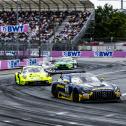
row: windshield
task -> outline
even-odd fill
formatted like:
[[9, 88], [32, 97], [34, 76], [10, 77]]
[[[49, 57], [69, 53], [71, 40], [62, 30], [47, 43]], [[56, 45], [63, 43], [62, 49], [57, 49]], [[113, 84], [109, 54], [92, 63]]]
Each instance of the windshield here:
[[86, 81], [89, 82], [100, 82], [100, 81], [97, 77], [93, 76], [91, 77], [86, 77]]
[[45, 71], [41, 68], [43, 67], [26, 67], [28, 68], [24, 68], [23, 73], [27, 73], [25, 72], [31, 73], [35, 73]]
[[72, 83], [77, 84], [83, 84], [87, 82], [89, 82], [89, 85], [91, 83], [95, 83], [95, 82], [99, 83], [101, 81], [95, 76], [88, 76], [84, 75], [86, 76], [72, 76], [71, 81]]
[[57, 62], [71, 62], [71, 60], [69, 59], [61, 59], [57, 60]]

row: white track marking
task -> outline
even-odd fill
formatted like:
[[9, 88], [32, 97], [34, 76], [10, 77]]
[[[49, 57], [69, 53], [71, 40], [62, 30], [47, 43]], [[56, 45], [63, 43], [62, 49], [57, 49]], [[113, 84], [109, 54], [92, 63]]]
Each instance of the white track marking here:
[[[97, 74], [97, 76], [105, 75], [115, 73], [122, 72], [126, 71], [126, 70], [119, 70], [119, 71], [107, 72], [101, 74]], [[126, 93], [123, 93], [122, 96], [126, 96]]]
[[59, 115], [67, 115], [69, 113], [67, 112], [59, 112], [55, 114]]
[[69, 122], [69, 124], [75, 125], [79, 124], [76, 122]]
[[3, 122], [10, 123], [12, 121], [7, 120], [3, 120]]
[[112, 117], [116, 115], [114, 114], [109, 114], [105, 115], [105, 117]]
[[123, 93], [122, 96], [126, 96], [126, 93]]

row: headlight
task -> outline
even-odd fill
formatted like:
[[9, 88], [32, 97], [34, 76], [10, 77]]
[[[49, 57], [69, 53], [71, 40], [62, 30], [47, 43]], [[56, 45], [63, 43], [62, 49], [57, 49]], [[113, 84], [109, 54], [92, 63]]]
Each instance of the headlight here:
[[27, 75], [25, 74], [24, 73], [23, 78], [26, 79]]
[[60, 64], [55, 64], [56, 67], [60, 66], [58, 65]]
[[114, 91], [116, 92], [120, 92], [120, 89], [117, 87], [115, 87]]
[[48, 73], [47, 72], [46, 77], [50, 77], [50, 74]]
[[72, 66], [72, 64], [70, 63], [68, 63], [67, 66]]

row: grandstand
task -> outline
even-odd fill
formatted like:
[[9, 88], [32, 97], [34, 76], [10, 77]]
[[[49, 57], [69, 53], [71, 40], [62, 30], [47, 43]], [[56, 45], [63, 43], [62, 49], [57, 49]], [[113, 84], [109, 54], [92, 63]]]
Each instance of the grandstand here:
[[75, 48], [70, 46], [72, 45], [76, 45], [76, 44], [83, 35], [88, 27], [92, 18], [94, 14], [94, 5], [88, 0], [0, 0], [0, 26], [6, 25], [25, 24], [29, 24], [30, 28], [28, 33], [17, 33], [19, 34], [11, 33], [0, 33], [1, 38], [0, 39], [0, 50], [3, 51], [10, 50], [17, 51], [24, 51], [34, 49], [38, 49], [42, 51], [45, 50], [51, 50], [52, 48], [55, 50], [66, 50], [73, 49]]
[[83, 10], [85, 8], [92, 8], [93, 6], [93, 4], [88, 0], [0, 0], [0, 10], [5, 11], [3, 10], [9, 11], [13, 10], [17, 10], [17, 6], [18, 4], [18, 9], [22, 11], [37, 10], [47, 11], [51, 10], [55, 11], [68, 10]]

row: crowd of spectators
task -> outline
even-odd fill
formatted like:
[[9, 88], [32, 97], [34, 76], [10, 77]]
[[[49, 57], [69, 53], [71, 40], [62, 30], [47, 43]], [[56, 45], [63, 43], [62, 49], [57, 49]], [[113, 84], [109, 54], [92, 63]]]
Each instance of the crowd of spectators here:
[[90, 14], [90, 12], [86, 11], [82, 12], [84, 11], [72, 11], [74, 12], [70, 12], [68, 16], [68, 23], [67, 21], [64, 28], [56, 37], [57, 40], [60, 41], [72, 40], [74, 37], [75, 36], [79, 33], [81, 29], [84, 25], [88, 18]]
[[[40, 12], [36, 11], [19, 11], [18, 14], [16, 12], [12, 11], [1, 11], [0, 14], [0, 26], [6, 25], [25, 24], [29, 24], [30, 28], [28, 33], [18, 33], [18, 38], [21, 40], [38, 40], [40, 36], [40, 38], [42, 42], [49, 42], [49, 38], [54, 35], [54, 27], [59, 26], [60, 26], [65, 19], [68, 18], [68, 21], [64, 27], [64, 30], [59, 33], [60, 34], [56, 36], [57, 41], [70, 40], [80, 31], [90, 14], [90, 12], [74, 11], [69, 12], [67, 11], [54, 11], [56, 12], [50, 11], [44, 11]], [[17, 34], [13, 33], [0, 33], [1, 38], [8, 40], [15, 39], [17, 38]], [[18, 16], [18, 20], [17, 18]]]
[[[18, 33], [18, 38], [21, 40], [27, 39], [25, 40], [32, 39], [38, 39], [40, 37], [43, 42], [46, 41], [48, 41], [49, 37], [51, 37], [53, 35], [54, 23], [56, 21], [59, 23], [56, 25], [60, 25], [64, 19], [65, 17], [64, 13], [60, 11], [53, 12], [51, 11], [44, 11], [40, 12], [36, 11], [22, 11], [17, 13], [13, 11], [1, 11], [0, 14], [0, 25], [7, 25], [24, 24], [29, 24], [30, 28], [28, 33]], [[8, 39], [12, 39], [17, 37], [17, 35], [13, 33], [0, 33], [1, 38]], [[18, 16], [18, 21], [17, 19]], [[40, 32], [40, 36], [39, 34]]]

